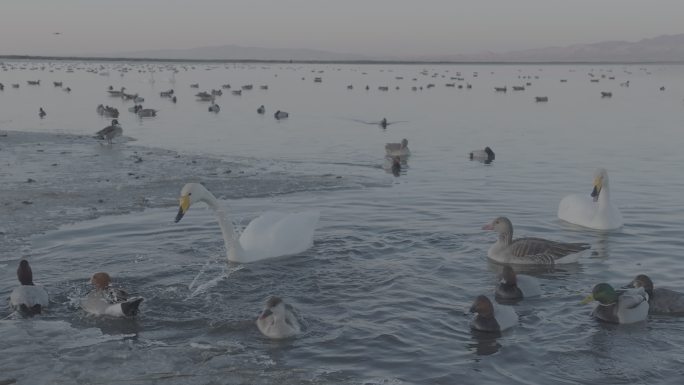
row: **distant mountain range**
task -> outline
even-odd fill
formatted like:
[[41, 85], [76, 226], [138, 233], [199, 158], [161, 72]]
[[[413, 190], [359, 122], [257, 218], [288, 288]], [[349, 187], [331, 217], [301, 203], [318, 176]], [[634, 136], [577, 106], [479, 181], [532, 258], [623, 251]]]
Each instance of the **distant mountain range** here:
[[499, 53], [489, 52], [474, 54], [452, 54], [421, 56], [373, 56], [339, 53], [320, 50], [304, 49], [282, 49], [247, 47], [231, 45], [185, 49], [159, 50], [111, 53], [91, 56], [108, 57], [192, 60], [244, 60], [267, 61], [405, 61], [462, 62], [684, 62], [684, 34], [665, 35], [636, 42], [618, 41], [610, 41], [588, 44], [579, 44], [561, 47], [551, 47]]

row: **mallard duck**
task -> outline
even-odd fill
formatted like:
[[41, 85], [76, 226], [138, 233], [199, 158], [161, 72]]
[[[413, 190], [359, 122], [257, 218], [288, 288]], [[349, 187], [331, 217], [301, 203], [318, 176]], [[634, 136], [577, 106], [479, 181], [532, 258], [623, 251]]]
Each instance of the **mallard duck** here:
[[636, 288], [643, 288], [649, 296], [649, 314], [658, 314], [662, 315], [667, 314], [673, 314], [684, 315], [684, 293], [678, 292], [664, 288], [655, 288], [651, 279], [647, 275], [641, 274], [635, 277], [627, 287]]
[[498, 234], [498, 241], [488, 250], [488, 257], [497, 262], [505, 264], [545, 265], [577, 262], [582, 253], [590, 249], [590, 245], [585, 243], [569, 243], [557, 242], [539, 238], [520, 238], [513, 241], [513, 227], [511, 221], [505, 217], [498, 217], [489, 224], [482, 227], [483, 230], [495, 230]]
[[647, 318], [649, 310], [648, 295], [643, 287], [616, 292], [612, 286], [606, 283], [599, 283], [593, 287], [592, 293], [580, 303], [585, 304], [594, 301], [598, 302], [592, 313], [594, 317], [602, 321], [611, 323], [624, 324], [639, 322]]

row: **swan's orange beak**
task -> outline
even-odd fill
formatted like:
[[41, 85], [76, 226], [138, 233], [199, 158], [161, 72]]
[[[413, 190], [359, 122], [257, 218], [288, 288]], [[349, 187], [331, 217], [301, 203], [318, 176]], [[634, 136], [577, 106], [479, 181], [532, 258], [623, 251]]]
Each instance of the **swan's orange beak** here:
[[190, 197], [189, 195], [185, 195], [180, 198], [180, 204], [178, 212], [176, 218], [175, 216], [175, 221], [176, 223], [180, 221], [189, 208], [190, 206]]

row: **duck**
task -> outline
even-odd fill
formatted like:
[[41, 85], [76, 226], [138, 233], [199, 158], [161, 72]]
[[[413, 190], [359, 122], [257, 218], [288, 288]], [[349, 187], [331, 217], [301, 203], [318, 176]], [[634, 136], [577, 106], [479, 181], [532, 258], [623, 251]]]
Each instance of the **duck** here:
[[82, 308], [87, 312], [94, 315], [106, 315], [116, 317], [134, 316], [138, 314], [139, 310], [139, 306], [143, 299], [139, 297], [129, 297], [128, 293], [121, 289], [111, 287], [111, 277], [106, 272], [97, 272], [91, 278], [90, 283], [94, 286], [94, 290], [89, 293], [81, 302]]
[[386, 118], [384, 118], [378, 123], [381, 128], [386, 129], [389, 124]]
[[399, 143], [386, 143], [385, 148], [387, 156], [391, 157], [396, 156], [405, 157], [410, 155], [410, 151], [407, 146], [409, 141], [405, 138]]
[[280, 120], [280, 119], [284, 119], [289, 117], [289, 113], [286, 113], [288, 112], [278, 110], [274, 115], [275, 119]]
[[262, 105], [257, 109], [257, 113], [259, 114], [263, 114], [265, 113], [265, 109], [264, 105]]
[[180, 221], [194, 203], [201, 202], [205, 203], [215, 212], [223, 237], [227, 259], [232, 262], [249, 263], [275, 257], [298, 254], [310, 248], [313, 244], [313, 237], [320, 215], [317, 210], [309, 210], [295, 213], [267, 212], [252, 220], [246, 228], [238, 235], [223, 206], [214, 195], [199, 183], [186, 183], [181, 190], [179, 210], [175, 218], [176, 223]]
[[684, 293], [679, 292], [664, 288], [655, 288], [651, 278], [644, 274], [639, 274], [626, 286], [629, 288], [643, 288], [649, 296], [649, 314], [664, 315], [673, 314], [684, 315]]
[[599, 283], [593, 287], [591, 294], [582, 300], [581, 304], [586, 304], [595, 301], [599, 302], [592, 312], [592, 316], [603, 322], [621, 324], [626, 324], [638, 322], [646, 320], [649, 312], [649, 297], [644, 288], [642, 287], [616, 292], [614, 288], [609, 284], [605, 283]]
[[590, 196], [575, 194], [569, 195], [563, 198], [560, 203], [558, 209], [558, 218], [564, 221], [584, 227], [599, 230], [615, 230], [625, 225], [620, 211], [617, 207], [610, 199], [610, 194], [609, 181], [607, 171], [603, 168], [598, 168], [594, 174], [593, 188]]
[[42, 107], [40, 107], [39, 110], [39, 116], [41, 119], [45, 117], [46, 115], [46, 113]]
[[112, 144], [112, 139], [122, 135], [122, 128], [119, 124], [117, 119], [113, 119], [110, 126], [108, 126], [97, 132], [94, 137], [101, 140], [106, 140], [110, 144]]
[[289, 338], [295, 336], [301, 332], [301, 327], [291, 307], [283, 302], [281, 298], [272, 295], [266, 302], [264, 309], [256, 320], [256, 324], [261, 333], [265, 336], [272, 339], [280, 339]]
[[29, 317], [36, 315], [41, 314], [48, 305], [48, 292], [41, 286], [33, 284], [32, 270], [28, 261], [23, 258], [19, 264], [17, 271], [17, 275], [20, 285], [13, 290], [10, 295], [10, 304], [13, 309], [23, 315]]
[[498, 333], [511, 328], [518, 324], [518, 317], [514, 309], [509, 306], [494, 304], [487, 296], [479, 295], [474, 301], [469, 311], [473, 313], [477, 314], [470, 324], [471, 328], [478, 331], [494, 333]]
[[158, 110], [146, 108], [141, 108], [137, 111], [137, 115], [142, 118], [143, 117], [155, 117]]
[[489, 224], [482, 227], [483, 230], [492, 230], [498, 232], [498, 240], [488, 251], [488, 257], [496, 262], [504, 264], [539, 265], [548, 265], [569, 263], [573, 263], [577, 262], [580, 256], [590, 249], [590, 245], [585, 243], [566, 243], [553, 241], [540, 238], [521, 238], [513, 240], [513, 227], [511, 221], [505, 217], [498, 217]]
[[491, 163], [495, 158], [495, 154], [490, 147], [486, 146], [483, 150], [475, 150], [470, 152], [469, 155], [469, 159], [471, 160], [475, 160], [487, 163]]
[[208, 107], [208, 111], [211, 112], [217, 113], [221, 110], [220, 109], [219, 105], [212, 103], [213, 104]]
[[518, 275], [510, 265], [505, 265], [502, 272], [499, 283], [495, 290], [495, 298], [501, 300], [517, 300], [541, 295], [541, 292], [539, 284], [535, 278], [527, 275]]

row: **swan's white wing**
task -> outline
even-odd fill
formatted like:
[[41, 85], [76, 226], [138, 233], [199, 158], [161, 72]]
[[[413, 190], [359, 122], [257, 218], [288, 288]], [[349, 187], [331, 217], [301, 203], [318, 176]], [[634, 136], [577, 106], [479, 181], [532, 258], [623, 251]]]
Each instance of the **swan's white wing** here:
[[304, 211], [306, 212], [292, 213], [267, 212], [252, 221], [242, 233], [239, 240], [244, 253], [244, 261], [250, 261], [286, 255], [298, 254], [311, 247], [313, 243], [313, 235], [320, 215], [318, 211]]
[[565, 196], [560, 202], [558, 210], [558, 217], [565, 221], [582, 226], [589, 227], [598, 208], [598, 203], [594, 202], [592, 198], [588, 194], [584, 195], [576, 194]]

